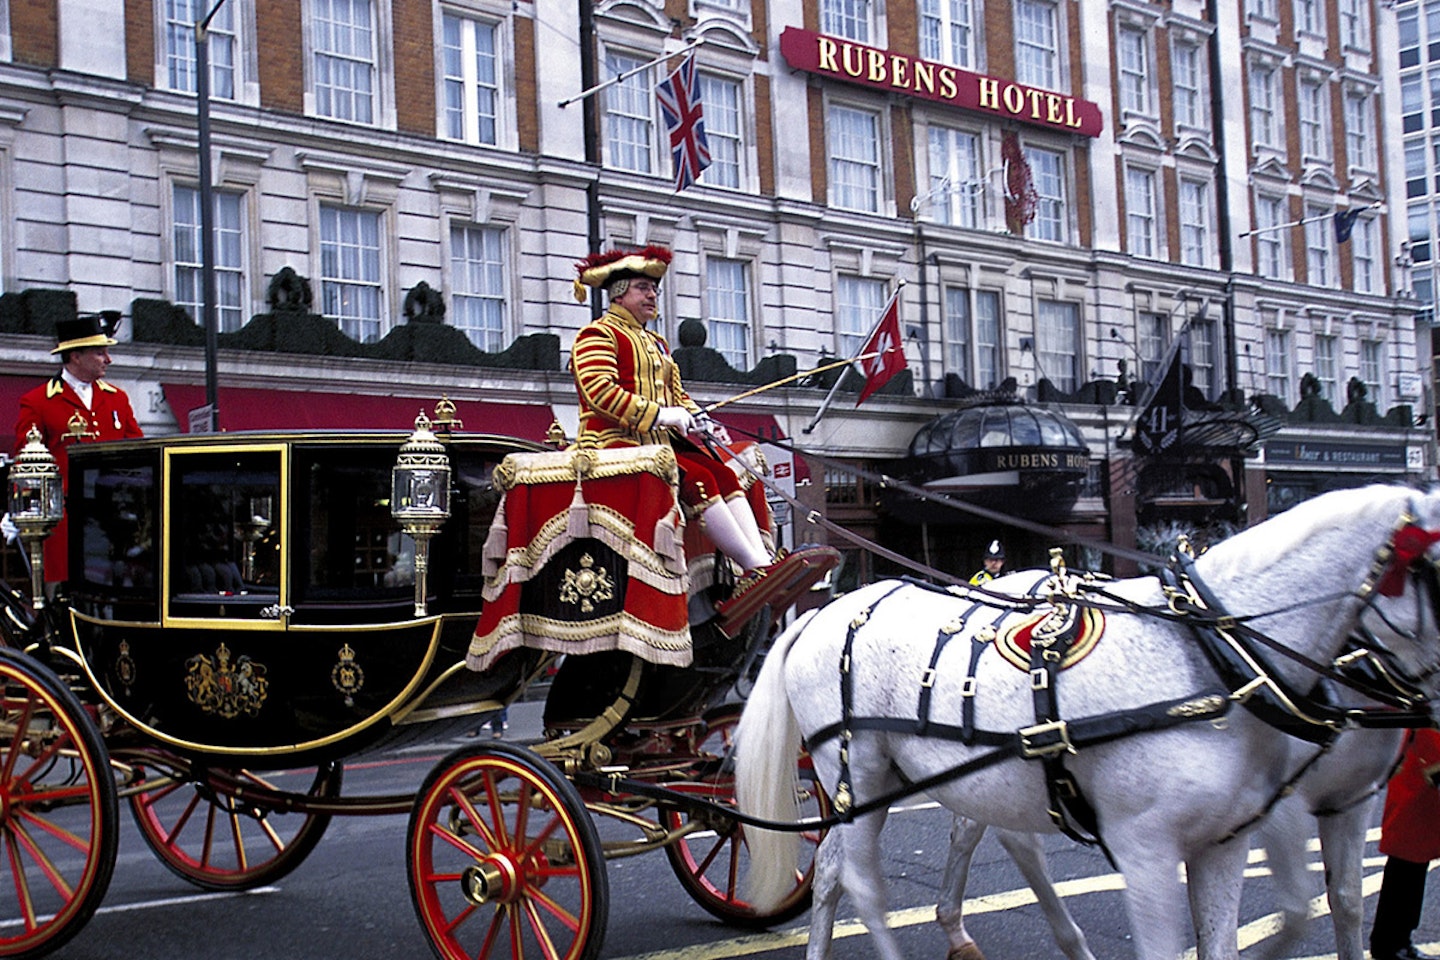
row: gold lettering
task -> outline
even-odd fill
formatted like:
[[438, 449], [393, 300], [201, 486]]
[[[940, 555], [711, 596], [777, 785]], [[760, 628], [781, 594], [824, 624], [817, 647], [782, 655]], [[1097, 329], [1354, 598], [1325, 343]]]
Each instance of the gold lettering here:
[[909, 86], [908, 73], [908, 59], [900, 54], [892, 54], [891, 59], [892, 86], [904, 89]]
[[1029, 97], [1031, 105], [1031, 118], [1039, 120], [1041, 116], [1040, 107], [1041, 100], [1045, 95], [1044, 91], [1032, 89], [1026, 92]]
[[823, 36], [818, 39], [819, 69], [838, 72], [839, 68], [835, 57], [837, 46], [833, 40]]
[[[863, 72], [863, 51], [851, 44], [847, 43], [841, 47], [843, 70], [849, 76], [859, 78]], [[855, 53], [855, 61], [852, 69], [851, 53]]]
[[868, 51], [869, 68], [868, 79], [873, 82], [882, 83], [886, 81], [887, 76], [885, 68], [885, 52], [872, 49]]
[[1073, 128], [1077, 128], [1081, 126], [1081, 119], [1075, 115], [1075, 102], [1074, 98], [1066, 98], [1066, 125]]
[[983, 109], [999, 110], [999, 79], [981, 76], [979, 80], [979, 97], [978, 106]]
[[1002, 92], [1002, 99], [1006, 110], [1013, 114], [1019, 114], [1024, 108], [1024, 92], [1017, 86], [1009, 83]]
[[1057, 94], [1047, 94], [1047, 104], [1046, 121], [1053, 124], [1058, 124], [1062, 122], [1063, 118], [1059, 111], [1062, 100]]
[[946, 99], [954, 100], [958, 95], [958, 86], [957, 82], [958, 76], [954, 68], [942, 66], [939, 72], [940, 84], [940, 93]]
[[918, 92], [923, 88], [932, 95], [935, 93], [935, 70], [934, 65], [923, 61], [915, 61], [914, 66], [914, 89]]

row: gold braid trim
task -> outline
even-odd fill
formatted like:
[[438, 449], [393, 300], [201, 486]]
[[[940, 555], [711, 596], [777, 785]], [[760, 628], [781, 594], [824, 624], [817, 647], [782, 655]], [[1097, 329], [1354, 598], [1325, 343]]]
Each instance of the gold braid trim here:
[[521, 646], [569, 654], [581, 654], [614, 650], [627, 651], [651, 663], [676, 666], [688, 666], [692, 659], [690, 631], [663, 631], [624, 612], [597, 620], [575, 623], [561, 621], [534, 614], [514, 614], [503, 618], [488, 636], [473, 638], [466, 657], [467, 666], [473, 670], [484, 671], [504, 652]]
[[678, 465], [673, 451], [668, 445], [650, 444], [636, 447], [621, 447], [604, 449], [578, 448], [563, 451], [507, 455], [494, 472], [493, 479], [497, 488], [507, 490], [520, 485], [583, 481], [649, 473], [672, 485], [678, 484], [679, 476]]

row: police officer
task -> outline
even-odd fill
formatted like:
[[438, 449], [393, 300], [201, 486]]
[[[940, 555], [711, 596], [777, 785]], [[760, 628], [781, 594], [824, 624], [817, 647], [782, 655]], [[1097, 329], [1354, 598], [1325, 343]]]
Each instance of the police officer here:
[[981, 586], [1001, 575], [1006, 557], [1003, 545], [997, 539], [991, 541], [985, 552], [983, 560], [983, 569], [975, 573], [969, 580], [970, 585]]
[[[62, 483], [68, 488], [68, 449], [70, 444], [140, 437], [142, 433], [125, 391], [102, 379], [112, 360], [108, 349], [118, 342], [112, 337], [120, 318], [119, 311], [106, 311], [102, 314], [89, 314], [56, 322], [57, 346], [50, 352], [60, 356], [61, 369], [52, 379], [22, 395], [15, 430], [15, 451], [21, 449], [32, 426], [36, 427], [59, 467]], [[68, 576], [68, 522], [63, 519], [46, 539], [44, 557], [46, 582], [63, 582]]]

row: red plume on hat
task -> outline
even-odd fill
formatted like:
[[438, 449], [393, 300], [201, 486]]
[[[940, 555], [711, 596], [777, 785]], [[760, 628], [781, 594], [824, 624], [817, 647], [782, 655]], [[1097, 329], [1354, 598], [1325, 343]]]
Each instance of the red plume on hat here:
[[620, 279], [642, 276], [646, 276], [658, 281], [663, 277], [673, 257], [672, 251], [662, 246], [650, 245], [638, 250], [611, 249], [602, 253], [595, 253], [576, 263], [578, 277], [574, 282], [574, 292], [578, 302], [586, 302], [586, 287], [603, 288]]

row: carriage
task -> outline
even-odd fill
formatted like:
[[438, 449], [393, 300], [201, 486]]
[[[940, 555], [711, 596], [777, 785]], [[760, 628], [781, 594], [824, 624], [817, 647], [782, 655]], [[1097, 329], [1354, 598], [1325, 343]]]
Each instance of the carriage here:
[[[733, 801], [727, 747], [740, 711], [729, 692], [754, 663], [785, 609], [835, 561], [834, 551], [811, 551], [767, 587], [766, 602], [738, 624], [714, 614], [734, 580], [703, 539], [662, 508], [657, 514], [682, 568], [636, 574], [639, 551], [614, 532], [637, 483], [666, 488], [663, 470], [610, 463], [513, 438], [460, 432], [442, 404], [433, 425], [422, 413], [415, 432], [245, 433], [157, 438], [71, 447], [68, 488], [70, 578], [58, 600], [46, 601], [37, 571], [29, 596], [6, 589], [0, 611], [0, 833], [8, 869], [0, 871], [0, 898], [19, 921], [0, 932], [0, 957], [37, 957], [61, 947], [90, 918], [106, 891], [116, 857], [119, 805], [128, 806], [144, 840], [170, 871], [203, 889], [246, 890], [275, 881], [300, 865], [335, 816], [409, 813], [406, 862], [414, 909], [438, 957], [598, 957], [609, 910], [605, 859], [663, 848], [682, 886], [707, 912], [736, 925], [765, 926], [799, 914], [808, 904], [809, 872], [800, 872], [782, 906], [757, 913], [735, 888], [743, 834], [723, 812]], [[408, 742], [436, 742], [468, 731], [545, 680], [545, 739], [528, 745], [474, 741], [441, 759], [414, 794], [350, 797], [342, 788], [346, 761]], [[11, 508], [37, 561], [46, 515], [58, 508], [58, 480], [22, 457], [10, 471]], [[656, 656], [585, 625], [617, 616], [634, 620], [631, 639], [684, 636], [689, 649]], [[476, 625], [488, 607], [508, 611], [496, 642], [477, 650]], [[829, 811], [822, 791], [811, 788], [806, 801], [817, 816]], [[560, 505], [536, 521], [537, 503]], [[504, 572], [519, 557], [524, 573]]]

